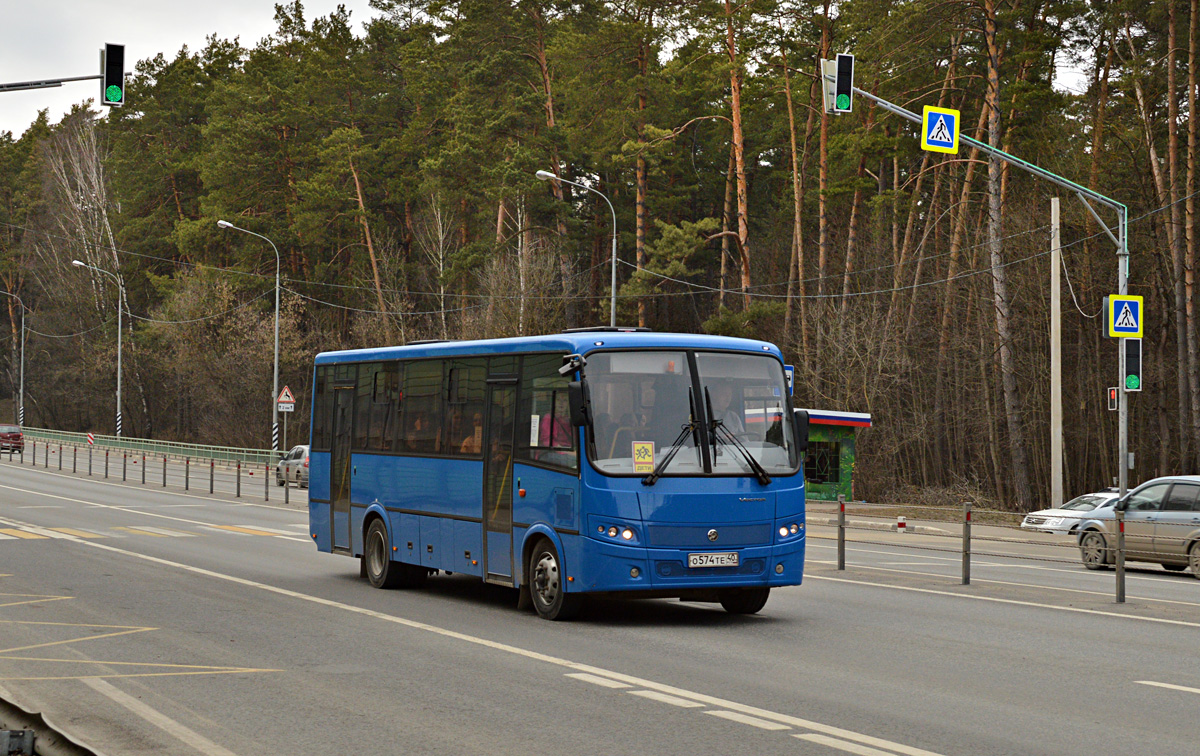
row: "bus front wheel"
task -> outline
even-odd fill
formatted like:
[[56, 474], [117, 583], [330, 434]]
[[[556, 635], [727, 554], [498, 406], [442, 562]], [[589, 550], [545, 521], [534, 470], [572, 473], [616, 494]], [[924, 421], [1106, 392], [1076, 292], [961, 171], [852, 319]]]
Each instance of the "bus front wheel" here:
[[730, 614], [754, 614], [760, 611], [765, 605], [769, 597], [770, 588], [729, 589], [721, 591], [719, 595], [719, 600], [722, 606]]
[[375, 519], [369, 527], [366, 535], [362, 560], [363, 572], [373, 586], [377, 588], [394, 588], [402, 585], [403, 565], [392, 561], [390, 557], [389, 541], [386, 527], [382, 519]]
[[582, 607], [584, 596], [578, 593], [567, 593], [565, 589], [566, 577], [563, 573], [561, 560], [553, 544], [548, 539], [541, 539], [531, 553], [528, 571], [528, 589], [533, 606], [542, 618], [550, 620], [567, 620], [576, 616]]

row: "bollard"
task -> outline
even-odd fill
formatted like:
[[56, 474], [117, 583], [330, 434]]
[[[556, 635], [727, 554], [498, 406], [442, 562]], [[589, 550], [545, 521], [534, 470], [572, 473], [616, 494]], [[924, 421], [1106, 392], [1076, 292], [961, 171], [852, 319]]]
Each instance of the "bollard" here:
[[964, 518], [963, 522], [962, 561], [962, 585], [970, 585], [971, 530], [971, 503], [968, 501], [963, 503]]
[[73, 445], [73, 455], [72, 472], [74, 475], [77, 471], [77, 446]]
[[285, 505], [290, 504], [290, 499], [289, 492], [290, 486], [285, 478], [284, 485], [284, 501]]
[[190, 457], [185, 457], [185, 491], [190, 490]]
[[58, 453], [58, 470], [61, 471], [62, 469], [62, 459], [63, 455], [62, 452], [62, 445], [60, 442]]
[[88, 449], [88, 476], [92, 476], [93, 470], [93, 457], [92, 453], [93, 449], [93, 446], [89, 444]]
[[241, 461], [238, 459], [236, 469], [236, 497], [240, 498], [241, 484], [240, 474], [241, 472]]
[[107, 448], [105, 451], [104, 476], [106, 480], [108, 478], [109, 470], [109, 450]]
[[[36, 440], [34, 440], [32, 444], [32, 453], [31, 457], [32, 461], [32, 466], [36, 467]], [[22, 455], [22, 464], [23, 462], [23, 453]]]
[[903, 534], [907, 532], [906, 522], [906, 518], [903, 516], [897, 516], [896, 533]]
[[839, 510], [838, 515], [837, 538], [837, 570], [845, 570], [845, 533], [846, 529], [845, 512], [845, 496], [839, 493], [838, 498]]
[[128, 456], [127, 452], [123, 452], [122, 459], [122, 481], [126, 483], [127, 477], [127, 460]]
[[1125, 603], [1125, 530], [1124, 511], [1119, 509], [1115, 512], [1117, 528], [1116, 579], [1116, 603]]
[[44, 468], [48, 468], [49, 459], [49, 455], [51, 447], [49, 442], [45, 443], [44, 458]]
[[264, 466], [264, 501], [269, 502], [269, 496], [270, 488], [269, 484], [270, 480], [269, 471], [269, 464], [265, 463]]
[[165, 453], [163, 456], [162, 486], [165, 488], [167, 484], [167, 456]]
[[210, 480], [209, 493], [212, 494], [214, 493], [214, 482], [215, 464], [215, 460], [210, 459]]
[[144, 453], [142, 456], [141, 481], [142, 485], [145, 485], [146, 481], [146, 456]]

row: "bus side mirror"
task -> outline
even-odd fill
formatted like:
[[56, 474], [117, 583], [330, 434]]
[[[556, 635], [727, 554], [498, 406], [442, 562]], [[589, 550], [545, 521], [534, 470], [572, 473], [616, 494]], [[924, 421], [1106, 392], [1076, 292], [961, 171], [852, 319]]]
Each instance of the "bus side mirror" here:
[[807, 451], [809, 440], [809, 420], [808, 411], [801, 409], [795, 409], [794, 414], [795, 440], [798, 451], [803, 452]]
[[572, 381], [567, 384], [569, 405], [570, 419], [571, 424], [576, 427], [583, 427], [590, 424], [587, 399], [584, 386], [582, 381]]

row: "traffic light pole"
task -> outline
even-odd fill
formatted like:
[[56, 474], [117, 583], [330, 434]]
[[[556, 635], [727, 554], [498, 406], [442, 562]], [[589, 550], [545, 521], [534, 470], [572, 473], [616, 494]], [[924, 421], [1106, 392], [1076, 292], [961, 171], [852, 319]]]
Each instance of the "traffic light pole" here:
[[69, 82], [104, 79], [102, 74], [96, 75], [43, 80], [37, 81], [23, 82], [0, 84], [0, 92], [11, 91], [20, 91], [47, 88], [60, 87], [64, 82]]
[[[1127, 230], [1128, 220], [1128, 209], [1124, 204], [1019, 158], [964, 134], [960, 136], [960, 141], [1074, 193], [1089, 211], [1108, 237], [1116, 244], [1118, 257], [1118, 295], [1128, 294], [1129, 258]], [[1119, 344], [1121, 377], [1119, 395], [1119, 457], [1118, 471], [1119, 495], [1124, 496], [1128, 487], [1128, 397], [1124, 382], [1124, 347]], [[922, 117], [860, 88], [853, 86], [853, 92], [871, 101], [886, 111], [918, 124], [922, 124]], [[1090, 202], [1096, 202], [1115, 211], [1117, 215], [1117, 231], [1115, 235], [1106, 223], [1102, 220]]]

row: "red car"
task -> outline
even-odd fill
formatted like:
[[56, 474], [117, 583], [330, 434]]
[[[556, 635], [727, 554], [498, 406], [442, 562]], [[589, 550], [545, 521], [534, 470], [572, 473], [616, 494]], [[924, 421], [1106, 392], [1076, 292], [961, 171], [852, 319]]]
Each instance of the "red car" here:
[[18, 452], [22, 452], [24, 444], [23, 435], [19, 425], [0, 425], [0, 451], [5, 451], [12, 450]]

